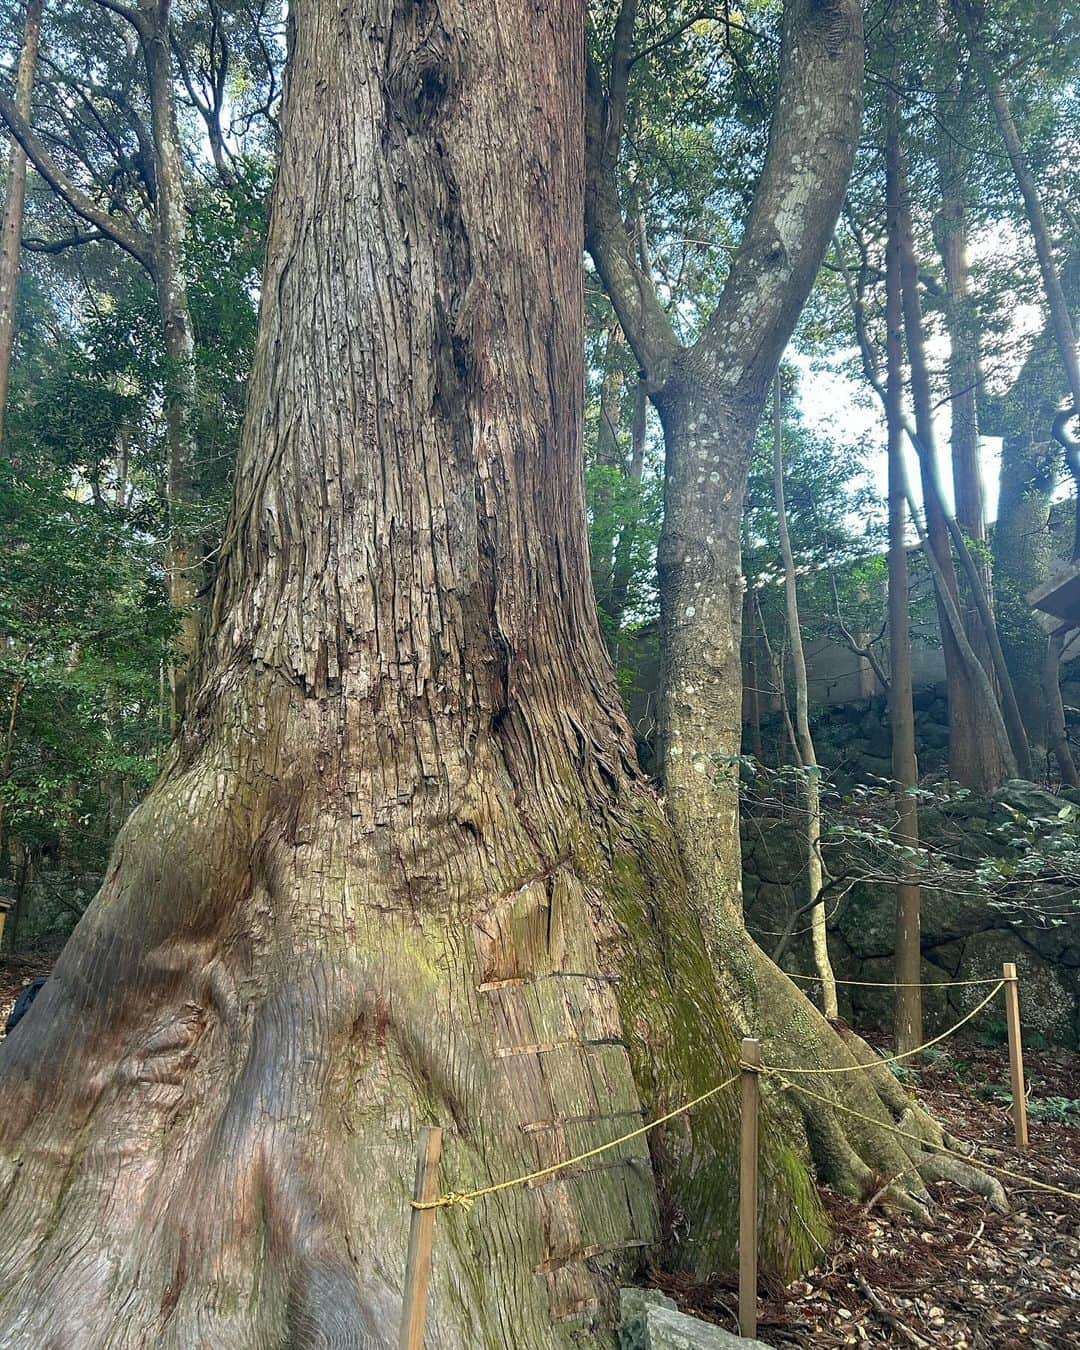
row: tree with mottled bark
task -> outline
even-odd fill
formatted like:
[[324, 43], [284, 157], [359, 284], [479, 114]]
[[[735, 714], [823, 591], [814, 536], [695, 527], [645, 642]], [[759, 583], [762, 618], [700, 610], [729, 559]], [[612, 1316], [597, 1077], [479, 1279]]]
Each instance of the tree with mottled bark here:
[[[851, 0], [789, 0], [784, 5], [777, 95], [766, 157], [739, 246], [719, 299], [695, 343], [681, 344], [628, 228], [617, 175], [631, 73], [639, 63], [634, 47], [636, 0], [623, 0], [604, 62], [591, 55], [586, 72], [586, 244], [632, 348], [663, 427], [666, 460], [665, 511], [659, 554], [662, 636], [662, 779], [667, 809], [735, 1027], [762, 1038], [767, 1053], [816, 1064], [833, 1055], [866, 1057], [865, 1047], [816, 1015], [808, 1001], [775, 967], [748, 935], [742, 916], [737, 773], [741, 736], [741, 514], [754, 435], [779, 360], [815, 278], [840, 210], [861, 123], [863, 60], [862, 8]], [[802, 1099], [815, 1154], [826, 1170], [865, 1176], [848, 1119], [823, 1107], [819, 1115]], [[893, 1086], [875, 1075], [875, 1091], [890, 1100]], [[849, 1078], [842, 1093], [860, 1091]]]
[[586, 244], [631, 344], [664, 429], [666, 462], [665, 513], [659, 556], [663, 640], [662, 745], [664, 786], [668, 805], [703, 906], [716, 919], [740, 916], [737, 790], [731, 768], [740, 740], [741, 509], [753, 438], [777, 363], [815, 276], [846, 186], [862, 112], [862, 18], [859, 5], [846, 0], [790, 0], [784, 7], [780, 85], [769, 150], [743, 236], [721, 297], [696, 342], [682, 345], [627, 232], [616, 175], [634, 53], [635, 0], [624, 0], [617, 18], [605, 72], [591, 59], [587, 78]]

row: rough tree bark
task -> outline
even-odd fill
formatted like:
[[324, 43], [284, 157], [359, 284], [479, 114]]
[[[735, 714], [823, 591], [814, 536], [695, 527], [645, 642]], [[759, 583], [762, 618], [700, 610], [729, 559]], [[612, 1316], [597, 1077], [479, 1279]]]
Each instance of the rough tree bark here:
[[[784, 1009], [775, 1063], [850, 1064], [854, 1054], [772, 966], [740, 997], [718, 985], [672, 832], [639, 775], [589, 591], [581, 468], [581, 8], [474, 1], [386, 10], [305, 0], [290, 7], [291, 53], [259, 336], [233, 506], [194, 698], [163, 775], [122, 831], [103, 887], [0, 1063], [0, 1340], [7, 1347], [385, 1347], [395, 1343], [416, 1132], [425, 1120], [445, 1126], [443, 1184], [462, 1189], [572, 1155], [718, 1082], [735, 1064], [738, 1029]], [[438, 1216], [430, 1341], [488, 1349], [606, 1346], [610, 1281], [656, 1234], [657, 1209], [673, 1218], [681, 1260], [701, 1273], [732, 1266], [737, 1109], [729, 1093], [651, 1139], [653, 1169], [641, 1141], [548, 1182], [488, 1197], [481, 1218], [457, 1209]], [[763, 1195], [767, 1264], [787, 1271], [811, 1260], [822, 1223], [807, 1182], [808, 1139], [824, 1173], [852, 1191], [880, 1172], [917, 1192], [941, 1164], [873, 1126], [842, 1132], [828, 1110], [799, 1117], [779, 1099], [768, 1103]], [[910, 1105], [887, 1069], [849, 1077], [850, 1100], [886, 1123]]]
[[822, 1007], [827, 1018], [834, 1019], [838, 1016], [836, 984], [828, 949], [825, 905], [821, 898], [822, 884], [820, 774], [809, 719], [808, 679], [798, 602], [796, 566], [791, 542], [785, 505], [780, 376], [779, 371], [774, 380], [773, 453], [774, 498], [784, 578], [785, 609], [795, 686], [795, 724], [806, 806], [807, 876], [808, 902], [810, 906], [812, 952], [822, 991]]
[[[896, 816], [894, 835], [903, 847], [918, 848], [919, 826], [916, 790], [918, 784], [913, 699], [906, 519], [906, 474], [903, 462], [903, 317], [899, 235], [900, 186], [896, 170], [898, 158], [898, 95], [890, 88], [886, 94], [886, 194], [887, 216], [886, 273], [886, 381], [884, 390], [888, 448], [889, 551], [888, 555], [889, 703]], [[894, 1026], [897, 1048], [904, 1052], [922, 1043], [921, 955], [921, 890], [918, 884], [903, 880], [897, 885], [894, 971], [897, 983]]]
[[[163, 776], [122, 832], [104, 886], [2, 1061], [0, 1339], [6, 1346], [391, 1345], [395, 1335], [416, 1128], [434, 1117], [446, 1126], [445, 1184], [464, 1187], [564, 1158], [716, 1083], [735, 1065], [736, 1043], [710, 968], [668, 826], [639, 775], [589, 593], [580, 466], [581, 9], [477, 4], [384, 11], [314, 1], [294, 5], [290, 75], [256, 362], [235, 498], [196, 695]], [[479, 1223], [460, 1211], [439, 1217], [430, 1338], [442, 1346], [602, 1344], [610, 1275], [656, 1236], [657, 1193], [641, 1142], [554, 1181], [491, 1198]], [[732, 1263], [736, 1104], [727, 1095], [655, 1142], [665, 1205], [686, 1229], [686, 1253], [702, 1272]], [[794, 1126], [779, 1134], [765, 1157], [769, 1260], [780, 1269], [805, 1263], [820, 1225]]]
[[[13, 137], [8, 157], [3, 221], [0, 227], [0, 446], [3, 439], [14, 337], [27, 164], [26, 153]], [[15, 106], [24, 118], [29, 117], [44, 0], [28, 0], [23, 27], [23, 38], [18, 67]]]

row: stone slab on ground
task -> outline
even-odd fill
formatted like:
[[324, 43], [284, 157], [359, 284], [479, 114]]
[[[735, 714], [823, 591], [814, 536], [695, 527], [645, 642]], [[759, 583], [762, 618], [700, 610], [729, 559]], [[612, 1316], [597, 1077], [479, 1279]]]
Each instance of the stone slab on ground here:
[[673, 1300], [658, 1291], [635, 1288], [625, 1288], [620, 1291], [620, 1325], [618, 1337], [619, 1350], [768, 1350], [761, 1341], [738, 1337], [713, 1324], [694, 1318], [680, 1312]]

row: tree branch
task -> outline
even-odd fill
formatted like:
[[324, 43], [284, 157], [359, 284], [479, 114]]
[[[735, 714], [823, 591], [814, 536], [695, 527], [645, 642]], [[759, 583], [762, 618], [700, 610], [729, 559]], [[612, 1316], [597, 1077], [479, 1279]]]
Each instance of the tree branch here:
[[[594, 59], [587, 59], [586, 82], [586, 146], [585, 243], [649, 387], [654, 389], [665, 381], [672, 357], [680, 348], [673, 326], [659, 299], [654, 282], [635, 258], [635, 246], [625, 223], [618, 194], [616, 167], [623, 128], [612, 121], [611, 106]], [[624, 10], [635, 5], [635, 0], [624, 0]]]
[[753, 199], [744, 236], [717, 306], [690, 354], [690, 361], [733, 391], [738, 388], [759, 411], [777, 363], [812, 286], [840, 209], [856, 147], [862, 108], [863, 24], [859, 0], [786, 0], [780, 60], [780, 84], [764, 167]]
[[106, 239], [106, 235], [97, 229], [54, 240], [49, 240], [31, 237], [22, 237], [21, 246], [29, 251], [47, 254], [57, 254], [70, 248]]
[[144, 16], [138, 9], [122, 3], [118, 0], [93, 0], [96, 4], [122, 18], [137, 30], [141, 38], [147, 38], [149, 34], [149, 27]]
[[152, 242], [144, 233], [124, 224], [102, 209], [60, 169], [7, 95], [0, 92], [0, 115], [14, 138], [25, 152], [39, 174], [62, 200], [82, 219], [131, 255], [152, 275], [154, 266]]

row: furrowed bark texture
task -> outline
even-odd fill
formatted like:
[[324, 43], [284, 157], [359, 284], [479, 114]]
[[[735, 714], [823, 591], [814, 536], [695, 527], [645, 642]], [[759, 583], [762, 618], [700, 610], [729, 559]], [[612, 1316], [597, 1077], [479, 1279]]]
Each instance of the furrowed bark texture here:
[[[735, 1068], [737, 1047], [668, 824], [640, 778], [589, 592], [581, 476], [580, 6], [466, 3], [341, 6], [302, 0], [290, 9], [291, 56], [257, 352], [230, 522], [194, 695], [165, 773], [122, 831], [104, 885], [0, 1062], [0, 1342], [7, 1347], [392, 1346], [396, 1341], [417, 1130], [431, 1120], [444, 1126], [443, 1186], [463, 1190], [541, 1167], [600, 1144], [717, 1083]], [[702, 1274], [734, 1264], [737, 1107], [729, 1092], [663, 1131], [548, 1179], [437, 1216], [429, 1344], [451, 1347], [608, 1345], [612, 1281], [658, 1237], [661, 1211], [680, 1234], [679, 1259]], [[803, 1126], [782, 1105], [763, 1165], [766, 1264], [788, 1271], [810, 1260], [823, 1225], [807, 1184]], [[821, 1019], [800, 999], [802, 1035], [820, 1035]]]
[[[3, 218], [0, 228], [0, 444], [2, 444], [14, 338], [27, 164], [26, 152], [14, 137], [9, 150]], [[23, 38], [18, 67], [15, 106], [24, 119], [29, 116], [40, 35], [43, 0], [29, 0], [24, 17]]]

